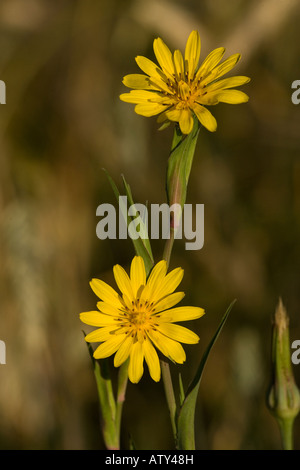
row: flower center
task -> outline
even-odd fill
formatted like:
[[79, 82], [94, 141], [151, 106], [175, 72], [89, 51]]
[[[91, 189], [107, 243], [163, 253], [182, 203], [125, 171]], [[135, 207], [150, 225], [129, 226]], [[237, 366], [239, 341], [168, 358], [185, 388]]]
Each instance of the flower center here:
[[128, 332], [133, 336], [137, 337], [138, 341], [143, 341], [145, 338], [145, 333], [149, 330], [153, 329], [155, 326], [153, 315], [155, 311], [153, 308], [153, 304], [150, 304], [149, 301], [141, 301], [138, 299], [134, 302], [132, 302], [132, 307], [126, 311]]
[[180, 80], [178, 84], [178, 90], [177, 94], [179, 98], [183, 101], [187, 101], [190, 99], [191, 95], [191, 90], [190, 86], [185, 82], [186, 81]]
[[183, 109], [193, 107], [194, 102], [198, 98], [201, 93], [201, 89], [199, 85], [200, 80], [188, 82], [183, 80], [181, 80], [176, 83], [175, 93], [179, 107]]

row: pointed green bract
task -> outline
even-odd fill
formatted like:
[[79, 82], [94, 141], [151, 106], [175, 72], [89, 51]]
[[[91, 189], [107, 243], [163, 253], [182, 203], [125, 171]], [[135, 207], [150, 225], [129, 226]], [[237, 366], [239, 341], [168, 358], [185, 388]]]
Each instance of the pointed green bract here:
[[199, 388], [204, 368], [211, 350], [217, 339], [224, 325], [235, 302], [235, 299], [230, 305], [224, 315], [212, 339], [203, 355], [198, 368], [196, 374], [187, 391], [185, 398], [178, 415], [177, 427], [178, 431], [178, 448], [181, 450], [195, 450], [194, 422], [196, 405]]

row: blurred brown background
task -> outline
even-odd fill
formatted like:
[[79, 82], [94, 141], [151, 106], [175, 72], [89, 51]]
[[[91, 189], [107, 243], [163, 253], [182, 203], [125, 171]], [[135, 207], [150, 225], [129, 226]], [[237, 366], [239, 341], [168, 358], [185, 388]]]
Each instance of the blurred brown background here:
[[[7, 105], [0, 105], [0, 294], [1, 298], [0, 339], [6, 342], [8, 364], [0, 366], [0, 449], [102, 449], [103, 443], [100, 435], [96, 388], [79, 317], [80, 311], [93, 310], [97, 301], [87, 282], [94, 276], [113, 283], [112, 266], [117, 263], [127, 268], [134, 254], [131, 241], [98, 240], [96, 236], [96, 208], [100, 203], [116, 202], [102, 167], [106, 168], [121, 188], [121, 173], [126, 176], [136, 202], [165, 203], [164, 185], [166, 164], [172, 138], [172, 128], [158, 133], [155, 118], [149, 119], [135, 115], [133, 106], [120, 102], [118, 95], [125, 91], [121, 78], [128, 73], [139, 73], [134, 56], [145, 55], [154, 59], [152, 45], [154, 37], [161, 36], [171, 49], [183, 48], [191, 29], [199, 29], [202, 41], [202, 59], [215, 47], [226, 46], [226, 56], [241, 51], [242, 59], [233, 73], [248, 75], [253, 80], [242, 89], [250, 95], [249, 104], [236, 106], [222, 104], [211, 109], [218, 121], [218, 131], [213, 134], [201, 129], [192, 171], [187, 202], [205, 204], [205, 245], [201, 251], [184, 251], [184, 242], [177, 241], [170, 267], [182, 266], [186, 272], [181, 287], [186, 293], [185, 304], [204, 306], [207, 315], [190, 326], [202, 337], [199, 345], [187, 347], [187, 364], [172, 370], [175, 378], [179, 369], [187, 385], [192, 377], [201, 356], [229, 303], [236, 297], [237, 302], [208, 362], [200, 389], [196, 424], [198, 449], [280, 449], [278, 428], [265, 407], [265, 395], [269, 379], [271, 318], [280, 295], [291, 317], [291, 340], [300, 339], [300, 244], [300, 107], [291, 103], [291, 83], [300, 77], [299, 0], [201, 0], [171, 1], [161, 0], [61, 0], [2, 0], [0, 7], [0, 78], [7, 86]], [[124, 447], [131, 433], [139, 449], [172, 449], [172, 440], [162, 383], [152, 383], [146, 370], [140, 385], [129, 384], [123, 422]], [[300, 417], [295, 424], [295, 448], [300, 449]], [[160, 260], [163, 244], [154, 242], [153, 249], [156, 261]], [[295, 378], [300, 385], [300, 368], [294, 365]]]

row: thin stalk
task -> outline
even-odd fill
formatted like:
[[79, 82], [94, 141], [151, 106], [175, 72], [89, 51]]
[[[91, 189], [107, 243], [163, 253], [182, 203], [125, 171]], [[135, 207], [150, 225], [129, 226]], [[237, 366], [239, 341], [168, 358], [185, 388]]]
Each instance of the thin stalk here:
[[[162, 373], [162, 377], [164, 385], [165, 394], [170, 416], [171, 423], [175, 444], [176, 446], [177, 440], [176, 411], [177, 413], [175, 396], [173, 386], [170, 370], [169, 363], [162, 359], [160, 361]], [[166, 242], [163, 255], [163, 259], [167, 261], [167, 266], [169, 266], [170, 259], [174, 241], [174, 229], [170, 227], [170, 238]]]
[[293, 450], [293, 427], [294, 419], [286, 419], [284, 420], [278, 420], [278, 422], [280, 430], [281, 437], [283, 450]]
[[[168, 162], [166, 187], [167, 193], [167, 199], [170, 206], [177, 203], [182, 211], [185, 203], [189, 177], [200, 127], [198, 120], [195, 118], [193, 130], [187, 137], [182, 134], [178, 125], [175, 127], [170, 156]], [[170, 371], [169, 364], [163, 360], [160, 360], [161, 365], [162, 375], [167, 402], [170, 414], [172, 428], [175, 441], [177, 445], [177, 430], [176, 413], [177, 413], [175, 396]], [[170, 236], [166, 242], [163, 254], [163, 259], [167, 262], [167, 266], [169, 266], [175, 236], [175, 232], [177, 225], [177, 216], [170, 220]]]
[[177, 441], [177, 437], [176, 414], [176, 403], [174, 391], [170, 371], [169, 364], [163, 360], [161, 360], [161, 367], [164, 386], [166, 398], [169, 410], [172, 428], [175, 444]]
[[166, 260], [167, 264], [167, 268], [169, 266], [171, 255], [172, 250], [174, 242], [174, 230], [172, 227], [170, 230], [170, 237], [166, 242], [163, 255], [163, 259]]
[[125, 399], [128, 380], [128, 359], [120, 368], [119, 372], [118, 381], [118, 385], [116, 405], [116, 421], [115, 419], [116, 434], [118, 437], [119, 443], [120, 441], [121, 421], [123, 406]]

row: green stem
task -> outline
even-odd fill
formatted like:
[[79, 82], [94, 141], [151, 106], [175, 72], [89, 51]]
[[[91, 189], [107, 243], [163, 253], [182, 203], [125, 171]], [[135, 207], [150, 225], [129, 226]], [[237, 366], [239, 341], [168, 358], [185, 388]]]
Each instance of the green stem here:
[[120, 368], [119, 372], [118, 381], [118, 385], [116, 405], [116, 421], [115, 419], [116, 434], [118, 438], [119, 443], [120, 441], [121, 421], [123, 405], [125, 400], [127, 386], [128, 380], [128, 359]]
[[278, 420], [278, 422], [280, 430], [281, 437], [283, 450], [293, 450], [293, 427], [294, 419], [284, 419], [282, 420]]
[[[170, 416], [171, 423], [175, 444], [176, 446], [177, 440], [176, 411], [176, 403], [169, 364], [163, 359], [160, 361], [162, 373], [162, 377], [164, 385], [165, 394]], [[164, 250], [163, 259], [167, 261], [167, 266], [169, 266], [170, 259], [174, 241], [174, 229], [170, 227], [170, 238], [166, 242]]]
[[167, 264], [167, 268], [169, 266], [171, 255], [172, 250], [174, 242], [174, 229], [172, 228], [170, 228], [170, 237], [166, 242], [163, 255], [163, 259], [166, 260]]
[[[171, 207], [174, 204], [180, 205], [182, 211], [186, 199], [187, 187], [190, 173], [200, 127], [197, 119], [195, 119], [193, 130], [187, 137], [182, 134], [178, 125], [175, 127], [170, 156], [168, 162], [166, 187], [167, 193], [167, 200]], [[177, 444], [176, 402], [174, 392], [169, 365], [166, 361], [161, 360], [161, 365], [162, 375], [167, 402], [170, 414], [171, 422], [175, 443]], [[166, 242], [163, 255], [163, 259], [167, 262], [167, 266], [169, 266], [175, 236], [176, 224], [179, 220], [170, 219], [170, 237]]]
[[163, 360], [161, 360], [161, 366], [165, 392], [170, 415], [171, 422], [174, 439], [177, 444], [177, 437], [176, 414], [176, 403], [173, 386], [170, 371], [169, 364]]
[[116, 417], [116, 406], [113, 393], [111, 380], [108, 374], [108, 370], [106, 360], [101, 361], [101, 368], [100, 366], [100, 362], [93, 359], [95, 377], [97, 386], [102, 419], [102, 432], [105, 445], [108, 450], [119, 450], [119, 439], [116, 433], [115, 421]]

